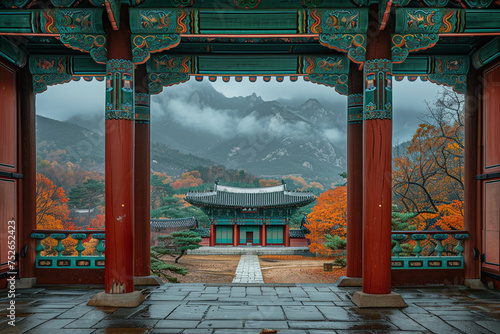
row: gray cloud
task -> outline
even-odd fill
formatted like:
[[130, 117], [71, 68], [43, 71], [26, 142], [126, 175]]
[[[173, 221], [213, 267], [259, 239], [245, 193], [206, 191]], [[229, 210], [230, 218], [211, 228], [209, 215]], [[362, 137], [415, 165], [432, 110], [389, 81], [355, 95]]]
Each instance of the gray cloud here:
[[[37, 113], [41, 115], [63, 121], [77, 115], [83, 118], [91, 118], [104, 113], [105, 91], [104, 82], [95, 81], [89, 82], [79, 81], [60, 85], [50, 86], [46, 92], [37, 95], [36, 101]], [[196, 105], [182, 105], [182, 101], [188, 101], [199, 83], [191, 79], [187, 83], [165, 88], [175, 95], [176, 99], [169, 101], [170, 106], [167, 110], [161, 94], [152, 98], [152, 113], [160, 113], [175, 110], [175, 115], [186, 124], [191, 124], [200, 129], [221, 129], [224, 124], [229, 129], [239, 131], [268, 129], [270, 124], [263, 124], [256, 119], [246, 118], [236, 123], [231, 110], [222, 111], [205, 108], [198, 110]], [[347, 99], [335, 92], [333, 88], [306, 82], [299, 78], [298, 82], [291, 82], [286, 78], [281, 84], [273, 80], [267, 84], [260, 78], [254, 83], [249, 82], [245, 77], [241, 83], [236, 83], [233, 79], [228, 83], [224, 83], [221, 79], [211, 85], [227, 97], [238, 96], [248, 96], [255, 92], [259, 96], [266, 100], [284, 99], [305, 101], [309, 98], [316, 98], [324, 105], [328, 107], [335, 105], [345, 105]], [[410, 140], [418, 125], [418, 117], [427, 111], [425, 101], [433, 101], [440, 88], [435, 84], [419, 81], [411, 82], [405, 81], [393, 83], [393, 133], [394, 143]], [[345, 140], [345, 134], [336, 132], [332, 129], [325, 131], [325, 136], [331, 140]], [[304, 127], [287, 130], [305, 131]]]

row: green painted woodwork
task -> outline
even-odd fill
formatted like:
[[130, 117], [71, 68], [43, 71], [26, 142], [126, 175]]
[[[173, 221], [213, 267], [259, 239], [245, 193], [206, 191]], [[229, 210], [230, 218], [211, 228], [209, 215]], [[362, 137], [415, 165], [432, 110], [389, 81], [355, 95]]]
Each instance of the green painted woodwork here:
[[364, 109], [363, 120], [365, 121], [375, 119], [392, 119], [392, 61], [385, 59], [375, 59], [366, 61], [364, 69], [365, 86], [364, 97]]
[[32, 14], [35, 15], [35, 12], [27, 10], [18, 11], [6, 10], [0, 10], [0, 32], [23, 33], [33, 33], [31, 25], [32, 19]]
[[172, 34], [189, 33], [190, 21], [191, 21], [189, 11], [180, 9], [154, 8], [129, 8], [129, 17], [131, 32], [134, 34]]
[[434, 33], [425, 34], [421, 33], [416, 33], [414, 34], [396, 34], [392, 35], [392, 46], [391, 50], [393, 63], [401, 63], [408, 57], [409, 53], [433, 47], [439, 40], [439, 35]]
[[69, 269], [104, 269], [105, 265], [105, 256], [56, 256], [58, 257], [50, 256], [36, 256], [36, 268], [46, 268]]
[[215, 227], [216, 231], [216, 243], [219, 244], [232, 244], [233, 242], [233, 226], [219, 225]]
[[61, 34], [60, 37], [61, 42], [66, 46], [73, 49], [85, 52], [89, 52], [91, 57], [93, 58], [95, 62], [103, 64], [106, 63], [107, 57], [107, 41], [104, 35], [73, 34]]
[[319, 35], [319, 40], [320, 44], [331, 49], [342, 52], [346, 52], [348, 56], [353, 62], [362, 64], [365, 60], [366, 56], [366, 46], [367, 40], [366, 35], [362, 34], [323, 34], [323, 33]]
[[401, 244], [400, 246], [401, 241], [406, 239], [408, 237], [404, 234], [392, 234], [392, 241], [393, 239], [396, 243], [392, 250], [395, 254], [395, 258], [399, 258], [399, 255], [402, 251]]
[[472, 57], [472, 61], [474, 68], [478, 69], [496, 59], [500, 56], [500, 37], [496, 37], [473, 53]]
[[299, 57], [291, 55], [283, 55], [279, 58], [271, 56], [258, 56], [246, 55], [237, 57], [231, 56], [198, 56], [197, 66], [198, 66], [198, 74], [215, 74], [219, 73], [222, 66], [224, 69], [224, 73], [229, 75], [244, 74], [295, 74], [298, 72], [299, 64]]
[[78, 253], [78, 256], [82, 256], [82, 252], [86, 249], [85, 248], [82, 243], [82, 239], [83, 240], [87, 238], [87, 235], [84, 233], [79, 233], [75, 234], [71, 234], [71, 237], [76, 240], [78, 241], [75, 249]]
[[396, 14], [395, 31], [399, 33], [409, 34], [422, 33], [426, 34], [435, 33], [454, 33], [463, 31], [465, 24], [465, 9], [439, 8], [396, 8], [395, 13]]
[[464, 32], [468, 33], [477, 32], [491, 32], [500, 30], [500, 10], [494, 9], [469, 9], [447, 8], [396, 8], [395, 13], [396, 20], [395, 23], [395, 32], [402, 34], [410, 34], [421, 33], [426, 34], [433, 33], [438, 34], [457, 33]]
[[27, 55], [25, 51], [10, 41], [0, 35], [0, 55], [11, 62], [15, 65], [20, 67], [24, 67], [27, 62]]
[[135, 123], [149, 124], [150, 120], [150, 95], [146, 93], [135, 93]]
[[269, 244], [283, 244], [283, 237], [284, 227], [282, 226], [266, 226], [266, 243]]
[[33, 92], [38, 93], [45, 91], [48, 85], [59, 84], [71, 81], [71, 75], [68, 70], [69, 58], [64, 56], [30, 56], [29, 63], [29, 68], [33, 76]]
[[[396, 241], [396, 245], [392, 249], [394, 256], [392, 256], [392, 269], [463, 269], [464, 261], [462, 254], [463, 250], [462, 241], [468, 238], [468, 234], [452, 234], [452, 237], [458, 241], [458, 245], [456, 245], [454, 250], [458, 253], [458, 256], [447, 256], [442, 254], [445, 248], [442, 243], [449, 237], [449, 234], [428, 234], [423, 231], [421, 233], [411, 234], [410, 238], [405, 234], [393, 232], [392, 239]], [[422, 251], [421, 242], [430, 238], [434, 239], [437, 245], [434, 249], [427, 249], [429, 255], [422, 255]], [[400, 245], [409, 241], [410, 239], [416, 242], [411, 254], [404, 253]], [[436, 256], [428, 256], [436, 251]], [[400, 256], [402, 252], [406, 256]]]
[[348, 124], [358, 124], [363, 122], [363, 94], [352, 94], [348, 95]]
[[392, 257], [391, 262], [391, 269], [395, 270], [404, 269], [464, 269], [464, 260], [462, 256], [448, 256], [436, 257], [430, 256], [432, 257], [421, 257], [417, 258], [413, 257]]
[[199, 20], [199, 33], [202, 34], [294, 34], [299, 33], [298, 28], [297, 11], [286, 11], [282, 10], [278, 11], [263, 11], [259, 10], [247, 11], [200, 11], [198, 12]]
[[38, 23], [40, 27], [33, 27], [34, 29], [38, 28], [41, 30], [32, 32], [49, 33], [66, 33], [75, 34], [80, 33], [85, 34], [98, 33], [105, 33], [102, 19], [104, 10], [99, 8], [59, 8], [55, 9], [33, 10], [32, 16], [33, 20], [32, 24]]
[[312, 82], [334, 87], [337, 92], [344, 95], [347, 95], [348, 86], [349, 60], [345, 55], [326, 57], [303, 57], [303, 64], [304, 72], [308, 74], [308, 79]]
[[117, 119], [134, 120], [135, 116], [134, 109], [134, 65], [131, 61], [120, 59], [108, 60], [106, 68], [106, 96], [105, 119]]
[[472, 8], [485, 8], [491, 5], [493, 1], [494, 0], [465, 0], [466, 3]]
[[361, 33], [366, 33], [368, 26], [368, 8], [361, 8], [357, 9], [340, 9], [318, 10], [308, 10], [308, 33], [318, 34], [322, 33], [327, 34], [331, 34], [348, 33], [352, 34]]
[[237, 9], [246, 8], [250, 9], [254, 8], [261, 9], [273, 9], [280, 8], [284, 9], [305, 8], [314, 8], [318, 7], [325, 8], [334, 8], [355, 7], [354, 3], [356, 2], [366, 6], [369, 0], [358, 0], [354, 1], [346, 0], [262, 0], [206, 0], [147, 0], [139, 7], [158, 7], [162, 6], [169, 7], [178, 7], [199, 8], [208, 9], [206, 8], [223, 9]]
[[253, 239], [252, 243], [255, 244], [260, 244], [260, 230], [259, 226], [240, 226], [239, 229], [240, 234], [239, 239], [239, 243], [241, 244], [245, 244], [247, 243], [246, 238], [246, 233], [248, 232], [252, 232], [253, 234]]

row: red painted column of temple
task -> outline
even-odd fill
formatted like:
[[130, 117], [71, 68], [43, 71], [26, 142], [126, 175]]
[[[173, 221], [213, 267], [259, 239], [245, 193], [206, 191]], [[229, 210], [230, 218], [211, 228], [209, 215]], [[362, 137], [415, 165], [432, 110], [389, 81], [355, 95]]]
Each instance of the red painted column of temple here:
[[264, 248], [267, 244], [266, 239], [267, 232], [266, 234], [266, 226], [264, 222], [262, 226], [261, 240], [261, 244]]
[[135, 170], [134, 191], [135, 193], [134, 202], [134, 276], [150, 276], [150, 171], [150, 99], [146, 66], [141, 65], [136, 68], [135, 77], [135, 160], [134, 166]]
[[210, 241], [209, 246], [215, 246], [216, 235], [215, 226], [213, 223], [210, 226]]
[[470, 64], [467, 80], [467, 85], [465, 111], [465, 134], [464, 165], [464, 228], [469, 234], [469, 239], [465, 241], [464, 256], [465, 279], [480, 279], [481, 275], [479, 258], [474, 259], [474, 247], [478, 256], [482, 249], [481, 244], [481, 225], [479, 222], [477, 213], [478, 183], [476, 176], [478, 174], [478, 154], [482, 151], [479, 146], [478, 133], [478, 117], [482, 92], [480, 73]]
[[20, 181], [21, 183], [20, 205], [21, 209], [19, 213], [21, 225], [18, 232], [19, 238], [18, 244], [21, 252], [23, 247], [28, 246], [27, 251], [24, 257], [20, 259], [19, 266], [19, 278], [35, 277], [35, 242], [31, 237], [32, 230], [36, 229], [36, 124], [35, 95], [33, 91], [32, 76], [27, 66], [17, 72], [18, 111], [19, 115], [18, 121], [20, 125], [20, 155], [20, 161], [23, 177]]
[[358, 278], [362, 278], [362, 273], [363, 215], [363, 120], [363, 71], [358, 69], [359, 65], [351, 62], [350, 66], [348, 84], [348, 114], [347, 137], [347, 273], [347, 277]]
[[106, 94], [105, 147], [105, 194], [106, 240], [105, 293], [128, 293], [134, 291], [133, 277], [134, 273], [134, 249], [133, 245], [134, 219], [134, 89], [134, 66], [132, 62], [131, 41], [127, 6], [123, 6], [120, 14], [121, 20], [121, 29], [116, 31], [109, 28], [107, 35], [108, 59], [107, 63]]
[[234, 247], [238, 246], [239, 242], [239, 229], [237, 224], [235, 222], [233, 230], [233, 245]]
[[283, 235], [284, 241], [284, 246], [286, 247], [290, 247], [289, 227], [289, 221], [287, 221], [287, 222], [284, 229], [284, 237]]
[[[364, 95], [363, 146], [363, 271], [363, 292], [369, 294], [389, 294], [391, 290], [391, 232], [392, 162], [392, 86], [391, 35], [389, 29], [368, 34], [366, 61], [364, 67], [365, 88]], [[372, 6], [371, 17], [375, 16]], [[370, 26], [379, 24], [372, 21]]]

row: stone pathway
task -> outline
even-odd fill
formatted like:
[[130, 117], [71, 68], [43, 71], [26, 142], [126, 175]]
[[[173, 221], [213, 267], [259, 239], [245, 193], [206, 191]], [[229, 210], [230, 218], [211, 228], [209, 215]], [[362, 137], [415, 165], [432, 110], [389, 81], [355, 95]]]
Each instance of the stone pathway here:
[[261, 270], [259, 261], [258, 256], [254, 255], [242, 255], [239, 262], [238, 266], [236, 270], [236, 275], [232, 282], [233, 283], [264, 283]]

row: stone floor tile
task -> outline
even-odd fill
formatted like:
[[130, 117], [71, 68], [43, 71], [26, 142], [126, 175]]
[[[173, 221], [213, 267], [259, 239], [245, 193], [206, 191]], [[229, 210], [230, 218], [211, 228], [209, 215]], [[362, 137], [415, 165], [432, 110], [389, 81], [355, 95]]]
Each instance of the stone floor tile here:
[[496, 321], [476, 321], [477, 324], [487, 329], [496, 334], [500, 334], [500, 322]]
[[[232, 328], [239, 329], [243, 328], [243, 321], [239, 320], [205, 320], [200, 323], [197, 328], [208, 328], [217, 329]], [[239, 331], [237, 332], [233, 332], [235, 333], [239, 333]]]
[[157, 324], [158, 320], [152, 320], [130, 319], [114, 319], [110, 320], [104, 319], [94, 325], [92, 328], [153, 328]]
[[169, 320], [201, 320], [204, 316], [205, 312], [209, 309], [209, 305], [181, 305], [174, 310], [166, 319]]
[[258, 320], [252, 321], [245, 321], [244, 324], [244, 328], [258, 328], [262, 329], [266, 328], [273, 329], [288, 329], [288, 325], [286, 321], [256, 321]]
[[321, 312], [317, 308], [313, 306], [282, 306], [288, 320], [295, 320], [293, 321], [300, 320], [310, 321], [319, 320], [323, 320], [325, 319]]
[[161, 320], [156, 323], [155, 328], [185, 328], [183, 329], [192, 328], [196, 328], [200, 322], [199, 321], [181, 320]]

